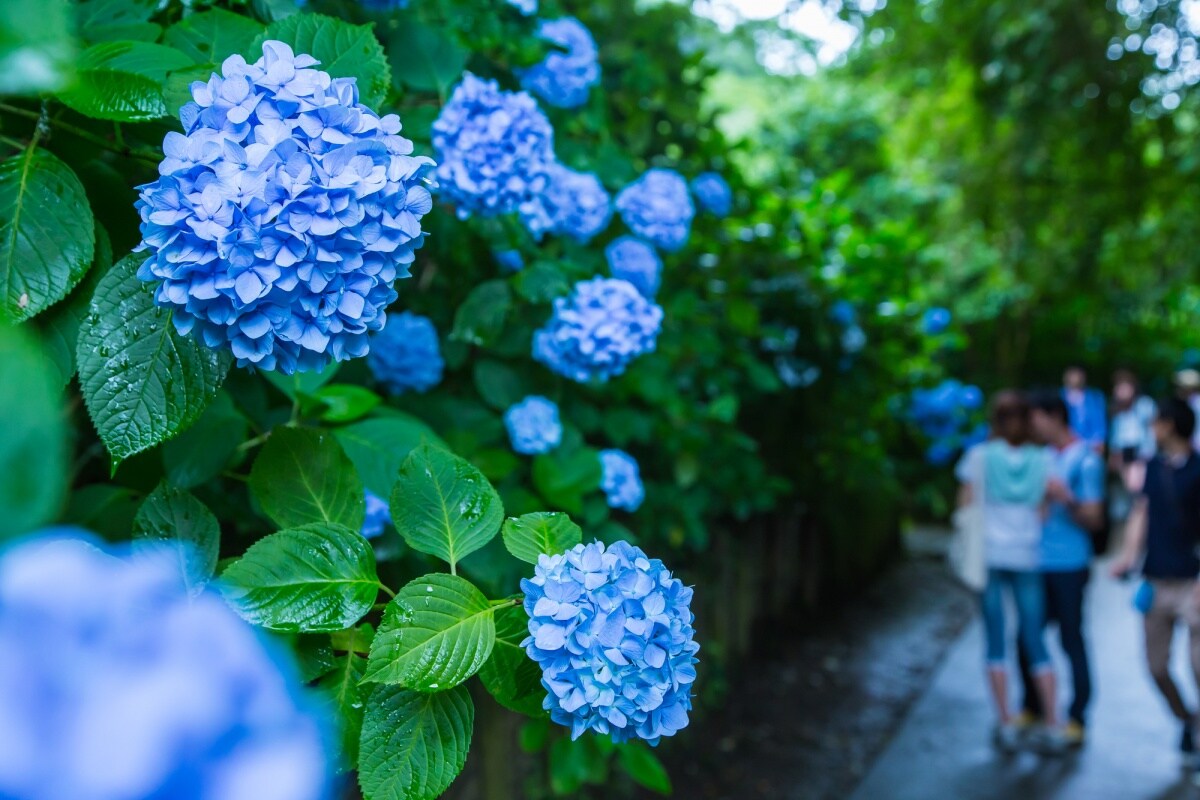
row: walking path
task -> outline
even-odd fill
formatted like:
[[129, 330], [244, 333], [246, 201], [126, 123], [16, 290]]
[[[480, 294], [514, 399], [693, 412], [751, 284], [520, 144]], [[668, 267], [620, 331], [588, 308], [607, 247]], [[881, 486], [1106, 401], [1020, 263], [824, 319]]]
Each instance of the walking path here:
[[[960, 800], [1169, 800], [1200, 797], [1179, 768], [1178, 730], [1155, 691], [1143, 666], [1139, 616], [1130, 605], [1132, 586], [1110, 580], [1100, 568], [1088, 588], [1087, 625], [1095, 686], [1088, 745], [1079, 753], [1060, 758], [1040, 757], [1029, 752], [1002, 758], [989, 744], [993, 715], [984, 690], [982, 628], [977, 620], [969, 626], [948, 654], [925, 695], [916, 703], [902, 727], [869, 771], [851, 800], [928, 800], [933, 797]], [[1186, 678], [1185, 641], [1181, 632], [1175, 641], [1175, 675]], [[1053, 631], [1048, 637], [1061, 666], [1064, 662]], [[1186, 679], [1180, 682], [1187, 696], [1194, 696]]]

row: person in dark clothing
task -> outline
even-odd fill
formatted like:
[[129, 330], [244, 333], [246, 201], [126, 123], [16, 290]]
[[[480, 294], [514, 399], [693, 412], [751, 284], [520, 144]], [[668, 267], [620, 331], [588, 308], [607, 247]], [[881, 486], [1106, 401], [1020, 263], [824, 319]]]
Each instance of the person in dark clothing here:
[[[1046, 394], [1033, 399], [1032, 421], [1035, 437], [1048, 448], [1051, 461], [1051, 478], [1047, 491], [1048, 506], [1043, 520], [1040, 561], [1046, 596], [1046, 622], [1057, 622], [1061, 644], [1071, 664], [1072, 696], [1064, 738], [1069, 747], [1082, 745], [1085, 737], [1086, 712], [1091, 696], [1091, 676], [1083, 629], [1084, 596], [1093, 556], [1092, 535], [1103, 523], [1104, 465], [1099, 455], [1071, 429], [1067, 406], [1060, 396]], [[1024, 686], [1024, 712], [1018, 719], [1018, 726], [1028, 727], [1043, 714], [1026, 653], [1019, 651], [1022, 681]]]
[[1146, 582], [1139, 591], [1139, 605], [1144, 613], [1145, 650], [1150, 673], [1174, 716], [1182, 723], [1181, 750], [1194, 761], [1196, 714], [1187, 707], [1169, 671], [1171, 644], [1176, 624], [1187, 624], [1192, 677], [1200, 687], [1200, 585], [1197, 581], [1200, 565], [1197, 548], [1200, 543], [1200, 459], [1192, 448], [1191, 439], [1196, 426], [1196, 416], [1185, 400], [1174, 397], [1161, 401], [1153, 426], [1159, 453], [1146, 464], [1144, 480], [1128, 526], [1126, 544], [1111, 568], [1113, 576], [1126, 576], [1144, 554], [1141, 570]]

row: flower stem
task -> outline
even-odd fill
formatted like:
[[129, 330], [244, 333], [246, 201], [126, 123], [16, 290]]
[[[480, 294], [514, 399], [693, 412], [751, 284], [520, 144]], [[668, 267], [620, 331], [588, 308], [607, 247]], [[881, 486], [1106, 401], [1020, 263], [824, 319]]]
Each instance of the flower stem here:
[[[57, 119], [46, 118], [45, 122], [60, 130], [118, 154], [156, 164], [161, 161], [162, 155], [156, 151], [148, 148], [135, 148], [119, 143], [115, 143], [84, 129]], [[42, 122], [44, 116], [39, 112], [33, 111], [4, 103], [0, 103], [0, 111]], [[35, 132], [35, 139], [39, 134]]]

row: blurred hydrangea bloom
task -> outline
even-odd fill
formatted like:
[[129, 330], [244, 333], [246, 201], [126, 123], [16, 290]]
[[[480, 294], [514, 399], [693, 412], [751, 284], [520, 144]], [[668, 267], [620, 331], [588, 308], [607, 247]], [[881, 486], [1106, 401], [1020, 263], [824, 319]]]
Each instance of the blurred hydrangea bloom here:
[[538, 12], [538, 0], [507, 0], [508, 4], [514, 7], [524, 16], [530, 16]]
[[549, 452], [560, 444], [562, 436], [562, 429], [557, 404], [542, 396], [531, 395], [509, 408], [504, 415], [504, 420], [514, 451], [521, 454], [532, 455]]
[[371, 11], [381, 11], [400, 10], [408, 7], [410, 0], [359, 0], [360, 5], [364, 8]]
[[534, 214], [533, 202], [546, 186], [547, 171], [554, 160], [552, 127], [534, 99], [524, 92], [502, 91], [494, 80], [482, 80], [470, 73], [466, 73], [432, 125], [432, 142], [439, 160], [437, 171], [440, 193], [455, 205], [460, 219], [476, 214], [491, 216], [522, 211]]
[[934, 307], [926, 310], [922, 319], [922, 330], [928, 335], [936, 335], [942, 333], [949, 327], [952, 318], [951, 313], [948, 309], [941, 307]]
[[732, 191], [725, 179], [719, 174], [715, 172], [706, 172], [697, 176], [692, 182], [691, 187], [700, 208], [718, 217], [726, 217], [732, 209], [733, 198]]
[[601, 487], [606, 496], [607, 503], [610, 507], [633, 512], [637, 510], [645, 499], [645, 493], [637, 461], [630, 454], [618, 449], [607, 449], [600, 452], [602, 472]]
[[622, 189], [616, 200], [616, 207], [626, 225], [636, 234], [664, 250], [673, 251], [680, 249], [687, 241], [695, 211], [686, 182], [678, 173], [671, 170], [657, 168], [648, 170], [636, 181]]
[[613, 277], [627, 281], [634, 285], [644, 297], [653, 298], [659, 289], [662, 269], [662, 261], [653, 247], [633, 236], [621, 236], [611, 242], [605, 249], [605, 255]]
[[494, 254], [497, 262], [503, 271], [513, 273], [521, 271], [524, 267], [524, 260], [520, 251], [513, 249], [507, 250], [499, 251]]
[[926, 454], [926, 460], [935, 465], [942, 465], [949, 462], [956, 452], [986, 438], [988, 432], [987, 425], [974, 422], [974, 413], [983, 406], [983, 395], [977, 386], [963, 384], [957, 380], [947, 379], [931, 389], [919, 389], [912, 392], [908, 408], [908, 417], [924, 435], [933, 440]]
[[597, 46], [589, 30], [575, 17], [563, 17], [552, 20], [541, 20], [538, 31], [539, 38], [562, 49], [552, 49], [541, 62], [521, 73], [522, 87], [541, 98], [550, 105], [561, 108], [575, 108], [586, 103], [590, 89], [600, 80]]
[[330, 795], [325, 721], [315, 715], [292, 668], [215, 594], [189, 595], [172, 555], [150, 548], [128, 561], [105, 553], [77, 530], [56, 529], [10, 549], [0, 560], [0, 734], [0, 797], [57, 800], [156, 798], [243, 800], [319, 800]]
[[865, 346], [867, 342], [867, 338], [865, 333], [862, 328], [855, 324], [848, 327], [844, 330], [841, 336], [841, 346], [844, 351], [851, 354], [855, 354], [861, 351]]
[[533, 337], [533, 357], [558, 374], [581, 383], [593, 379], [604, 381], [623, 373], [631, 362], [641, 354], [654, 350], [663, 317], [662, 309], [642, 296], [633, 285], [623, 280], [597, 277], [576, 284], [571, 296], [555, 299], [553, 316]]
[[610, 197], [595, 174], [575, 171], [556, 163], [548, 167], [546, 184], [541, 194], [524, 209], [522, 218], [527, 228], [539, 239], [546, 233], [569, 236], [581, 243], [586, 243], [608, 225], [611, 215]]
[[849, 301], [843, 300], [839, 300], [830, 307], [829, 314], [830, 319], [836, 323], [843, 326], [848, 326], [855, 323], [857, 316], [855, 308]]
[[423, 237], [420, 221], [433, 205], [424, 177], [434, 161], [414, 156], [396, 115], [381, 117], [359, 102], [354, 78], [332, 78], [308, 55], [297, 55], [283, 42], [266, 41], [262, 58], [250, 65], [239, 54], [224, 60], [220, 75], [191, 85], [192, 100], [179, 111], [184, 133], [167, 133], [159, 180], [141, 187], [138, 203], [143, 241], [137, 249], [151, 253], [137, 273], [142, 280], [156, 284], [155, 302], [173, 310], [172, 320], [180, 334], [194, 333], [209, 347], [231, 350], [240, 365], [288, 373], [323, 369], [328, 363], [367, 355], [369, 333], [383, 327], [386, 307], [395, 299], [394, 280], [405, 276]]
[[596, 542], [577, 545], [565, 554], [540, 556], [533, 578], [521, 580], [530, 636], [523, 641], [528, 656], [542, 667], [542, 685], [548, 692], [544, 705], [555, 722], [570, 728], [573, 740], [589, 730], [610, 736], [617, 743], [639, 738], [653, 744], [687, 726], [699, 644], [694, 641], [691, 588], [672, 576], [659, 559], [649, 559], [641, 549], [622, 541], [608, 547]]
[[390, 509], [388, 501], [367, 489], [365, 493], [365, 518], [360, 532], [367, 539], [375, 538], [382, 534], [385, 528], [390, 522]]
[[440, 352], [437, 331], [429, 318], [406, 312], [393, 316], [383, 331], [373, 337], [372, 348], [367, 362], [377, 381], [394, 394], [402, 394], [408, 391], [425, 392], [437, 385], [442, 380], [444, 361]]

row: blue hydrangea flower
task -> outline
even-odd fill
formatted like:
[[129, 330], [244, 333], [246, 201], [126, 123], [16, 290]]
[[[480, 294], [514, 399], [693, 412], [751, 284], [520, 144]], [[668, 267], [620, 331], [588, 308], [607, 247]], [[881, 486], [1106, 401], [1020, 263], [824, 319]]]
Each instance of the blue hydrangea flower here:
[[560, 444], [563, 432], [557, 405], [545, 397], [532, 394], [509, 408], [504, 415], [504, 420], [514, 452], [526, 455], [542, 454], [550, 451]]
[[497, 262], [503, 271], [513, 273], [521, 271], [524, 267], [524, 260], [520, 250], [510, 249], [508, 250], [499, 251], [494, 254]]
[[429, 318], [406, 312], [393, 316], [383, 331], [374, 337], [373, 345], [367, 362], [377, 381], [397, 396], [408, 391], [425, 392], [441, 382], [445, 363], [440, 352], [437, 331]]
[[538, 240], [545, 232], [569, 236], [581, 243], [586, 243], [607, 226], [611, 216], [611, 204], [609, 195], [595, 174], [578, 172], [556, 163], [548, 168], [546, 185], [541, 194], [523, 210], [522, 218], [527, 228]]
[[704, 172], [692, 180], [691, 188], [700, 208], [718, 217], [726, 217], [732, 209], [733, 197], [731, 188], [723, 177], [715, 172]]
[[644, 500], [645, 494], [637, 461], [630, 454], [618, 449], [607, 449], [600, 452], [602, 472], [601, 489], [605, 493], [607, 502], [610, 507], [633, 512], [637, 510]]
[[502, 91], [494, 80], [482, 80], [466, 72], [448, 102], [442, 109], [432, 128], [432, 142], [439, 161], [437, 172], [440, 193], [455, 205], [459, 216], [465, 218], [475, 214], [491, 216], [523, 211], [533, 213], [532, 203], [545, 188], [549, 166], [554, 163], [552, 127], [534, 99], [525, 92]]
[[922, 328], [925, 334], [930, 335], [936, 335], [942, 333], [949, 327], [952, 318], [949, 310], [943, 307], [934, 307], [926, 310], [922, 319]]
[[326, 756], [327, 722], [303, 692], [293, 667], [214, 593], [189, 594], [174, 556], [150, 546], [127, 561], [102, 551], [99, 542], [76, 530], [56, 529], [9, 549], [0, 561], [0, 798], [159, 798], [243, 800], [319, 800], [330, 796], [330, 759]]
[[940, 439], [931, 443], [926, 452], [926, 461], [933, 466], [944, 466], [950, 463], [953, 459], [958, 450], [957, 444], [952, 439]]
[[382, 534], [385, 528], [391, 522], [389, 502], [367, 489], [365, 493], [365, 518], [360, 532], [367, 539], [375, 538]]
[[650, 169], [635, 182], [625, 187], [617, 196], [616, 207], [626, 225], [637, 235], [666, 251], [676, 251], [686, 243], [695, 211], [686, 181], [675, 171], [664, 169]]
[[570, 728], [573, 740], [589, 730], [610, 736], [618, 744], [638, 737], [653, 745], [687, 726], [699, 646], [695, 640], [690, 603], [694, 592], [668, 571], [659, 559], [650, 559], [638, 547], [619, 541], [606, 548], [602, 543], [580, 544], [563, 554], [540, 556], [532, 578], [521, 581], [530, 634], [522, 643], [529, 657], [540, 665], [547, 696], [543, 704], [554, 722]]
[[627, 281], [634, 285], [644, 297], [653, 298], [659, 289], [662, 269], [662, 260], [652, 246], [633, 236], [621, 236], [611, 242], [604, 252], [613, 277]]
[[507, 0], [508, 4], [518, 10], [523, 16], [530, 16], [538, 12], [538, 0]]
[[857, 314], [855, 308], [849, 301], [843, 300], [839, 300], [830, 307], [829, 316], [832, 321], [841, 326], [848, 326], [854, 324], [857, 318]]
[[605, 381], [624, 372], [630, 363], [642, 353], [654, 351], [663, 316], [662, 308], [643, 297], [632, 284], [623, 280], [597, 277], [576, 284], [570, 297], [555, 299], [553, 316], [533, 337], [533, 357], [560, 375], [581, 383], [594, 379]]
[[404, 9], [408, 7], [409, 0], [359, 0], [360, 5], [365, 9], [372, 11], [388, 11]]
[[590, 89], [600, 78], [597, 47], [589, 30], [575, 17], [562, 17], [557, 19], [540, 21], [538, 37], [556, 47], [543, 60], [521, 74], [522, 87], [553, 106], [561, 108], [576, 108], [586, 103]]
[[851, 325], [842, 332], [841, 339], [841, 345], [843, 350], [847, 353], [854, 354], [860, 352], [865, 346], [867, 342], [867, 338], [865, 332], [857, 325]]
[[414, 145], [401, 135], [397, 115], [382, 116], [360, 104], [354, 78], [330, 78], [309, 55], [297, 55], [283, 42], [266, 41], [261, 58], [250, 65], [238, 54], [225, 60], [219, 75], [191, 84], [192, 100], [179, 111], [184, 133], [167, 133], [157, 181], [140, 187], [141, 250], [150, 254], [139, 270], [139, 278], [155, 284], [155, 302], [173, 311], [172, 320], [180, 334], [194, 334], [209, 347], [231, 350], [239, 365], [283, 372], [319, 371], [329, 363], [367, 355], [370, 333], [383, 327], [386, 307], [395, 299], [394, 280], [406, 276], [423, 236], [420, 220], [433, 207], [425, 176], [435, 162], [411, 155]]

